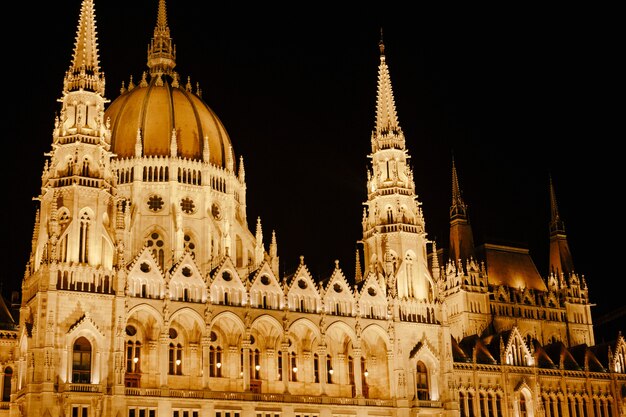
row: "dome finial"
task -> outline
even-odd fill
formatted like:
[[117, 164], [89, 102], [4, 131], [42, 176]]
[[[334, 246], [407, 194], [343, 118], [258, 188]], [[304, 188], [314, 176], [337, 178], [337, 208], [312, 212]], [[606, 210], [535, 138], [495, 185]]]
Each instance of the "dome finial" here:
[[156, 27], [148, 49], [148, 61], [147, 65], [150, 70], [150, 75], [161, 73], [171, 75], [176, 64], [175, 59], [176, 52], [170, 34], [170, 30], [167, 23], [166, 5], [164, 0], [159, 0], [157, 19]]

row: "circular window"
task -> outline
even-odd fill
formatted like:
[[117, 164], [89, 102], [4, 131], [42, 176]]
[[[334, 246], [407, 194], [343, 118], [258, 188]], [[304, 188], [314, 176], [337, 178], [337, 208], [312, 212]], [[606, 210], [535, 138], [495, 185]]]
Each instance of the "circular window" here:
[[210, 340], [211, 342], [215, 342], [217, 339], [217, 334], [213, 331], [211, 331], [210, 336]]
[[178, 334], [176, 330], [177, 329], [171, 328], [169, 330], [169, 335], [170, 339], [175, 339], [178, 335]]
[[265, 275], [261, 277], [261, 283], [264, 285], [269, 285], [270, 281], [269, 277]]
[[134, 336], [137, 332], [136, 328], [132, 325], [127, 325], [125, 329], [126, 334], [129, 336]]
[[301, 279], [298, 282], [298, 287], [302, 289], [306, 289], [307, 287], [307, 282]]
[[342, 288], [337, 282], [333, 287], [334, 291], [338, 293], [341, 293], [343, 289]]
[[192, 274], [192, 272], [190, 268], [188, 267], [184, 267], [182, 270], [182, 274], [186, 277], [190, 277]]
[[371, 296], [376, 296], [376, 291], [373, 287], [369, 287], [368, 290], [368, 294]]
[[228, 271], [224, 271], [222, 274], [222, 279], [227, 282], [232, 280], [232, 276]]
[[155, 195], [153, 195], [148, 198], [147, 205], [150, 210], [154, 212], [158, 212], [159, 211], [163, 208], [164, 204], [164, 202], [161, 196]]
[[182, 211], [187, 214], [191, 214], [195, 212], [196, 208], [194, 203], [192, 199], [188, 198], [185, 198], [181, 200], [180, 205]]
[[255, 343], [255, 339], [253, 335], [250, 335], [250, 344], [254, 344]]
[[145, 262], [140, 265], [140, 270], [145, 273], [146, 273], [150, 272], [151, 268], [149, 264]]

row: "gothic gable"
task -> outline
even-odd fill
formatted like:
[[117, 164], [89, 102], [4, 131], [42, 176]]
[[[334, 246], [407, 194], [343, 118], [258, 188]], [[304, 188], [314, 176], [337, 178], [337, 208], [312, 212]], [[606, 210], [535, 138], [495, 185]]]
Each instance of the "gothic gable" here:
[[205, 302], [207, 298], [207, 292], [205, 282], [199, 269], [193, 257], [190, 252], [185, 252], [179, 261], [172, 270], [168, 286], [171, 301], [172, 300], [188, 301], [201, 302]]
[[151, 251], [145, 246], [130, 265], [127, 280], [127, 294], [131, 296], [160, 299], [164, 296], [165, 286], [165, 281], [161, 270], [157, 262], [154, 258]]
[[318, 312], [319, 308], [321, 305], [321, 296], [315, 283], [308, 269], [302, 262], [288, 282], [287, 293], [287, 297], [290, 310], [295, 311]]
[[387, 300], [384, 291], [380, 286], [374, 273], [369, 273], [358, 295], [360, 315], [363, 317], [372, 318], [387, 318]]
[[343, 273], [337, 264], [326, 286], [323, 297], [326, 312], [330, 314], [341, 315], [353, 315], [355, 307], [355, 297]]
[[279, 309], [282, 308], [283, 302], [283, 295], [284, 293], [271, 268], [267, 261], [263, 261], [252, 278], [252, 282], [249, 291], [250, 305], [265, 308]]
[[504, 351], [505, 364], [517, 366], [532, 366], [534, 361], [533, 356], [529, 348], [525, 342], [517, 327], [514, 327], [510, 333], [508, 340], [506, 343]]
[[213, 271], [209, 290], [212, 304], [233, 305], [243, 305], [247, 303], [247, 296], [246, 287], [238, 273], [237, 270], [230, 257], [226, 256], [221, 264]]

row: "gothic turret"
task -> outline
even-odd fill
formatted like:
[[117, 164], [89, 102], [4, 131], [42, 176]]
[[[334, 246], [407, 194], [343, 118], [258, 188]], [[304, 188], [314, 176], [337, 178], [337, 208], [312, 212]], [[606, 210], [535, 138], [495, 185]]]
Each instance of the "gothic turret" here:
[[558, 209], [553, 182], [551, 176], [549, 182], [550, 204], [551, 215], [549, 228], [550, 232], [549, 258], [550, 266], [550, 273], [555, 275], [559, 280], [561, 276], [568, 277], [574, 270], [573, 262], [566, 235], [564, 223], [561, 218]]
[[456, 167], [453, 158], [452, 165], [452, 201], [450, 209], [450, 229], [449, 258], [451, 262], [464, 262], [475, 257], [473, 235], [467, 211], [467, 206], [464, 201], [461, 194]]

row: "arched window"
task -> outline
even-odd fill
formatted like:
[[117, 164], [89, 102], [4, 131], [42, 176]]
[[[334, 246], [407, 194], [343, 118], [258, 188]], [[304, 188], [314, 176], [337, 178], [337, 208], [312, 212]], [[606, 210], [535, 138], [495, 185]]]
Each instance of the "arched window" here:
[[314, 381], [315, 383], [319, 383], [319, 355], [316, 353], [313, 358], [314, 379]]
[[297, 365], [296, 354], [295, 352], [291, 352], [290, 355], [290, 360], [291, 370], [290, 368], [291, 374], [291, 381], [297, 381], [297, 375], [298, 369]]
[[279, 351], [277, 357], [277, 369], [278, 371], [277, 376], [277, 380], [280, 381], [282, 380], [283, 376], [283, 352], [281, 351]]
[[354, 371], [354, 361], [352, 356], [348, 356], [348, 369], [349, 383], [350, 385], [354, 385], [355, 384]]
[[259, 380], [260, 378], [260, 354], [259, 349], [253, 349], [255, 350], [250, 350], [250, 374], [252, 377], [252, 379]]
[[11, 367], [7, 367], [4, 371], [3, 383], [2, 392], [2, 402], [6, 402], [10, 401], [11, 387], [11, 381], [13, 374], [12, 368]]
[[182, 375], [182, 359], [183, 361], [182, 352], [182, 346], [179, 342], [178, 344], [170, 343], [169, 348], [169, 375]]
[[90, 342], [84, 337], [80, 337], [75, 342], [73, 346], [72, 369], [72, 383], [82, 383], [87, 384], [91, 383], [91, 359], [92, 347]]
[[139, 387], [141, 359], [141, 342], [133, 340], [128, 340], [126, 347], [126, 364], [125, 387]]
[[154, 258], [158, 263], [162, 270], [164, 268], [165, 252], [164, 245], [164, 241], [158, 232], [153, 232], [146, 241], [146, 245], [151, 251]]
[[393, 222], [393, 210], [391, 207], [387, 207], [386, 211], [387, 221], [388, 224], [392, 224]]
[[209, 351], [209, 371], [211, 377], [222, 377], [221, 369], [222, 365], [221, 360], [221, 356], [222, 352], [221, 347], [216, 347], [210, 346]]
[[88, 240], [90, 229], [90, 225], [91, 221], [89, 216], [87, 213], [83, 213], [80, 220], [79, 241], [79, 262], [84, 263], [88, 263]]
[[326, 361], [327, 379], [327, 383], [332, 383], [332, 376], [334, 371], [332, 365], [332, 359], [330, 354], [327, 354], [326, 357]]
[[428, 381], [428, 371], [425, 365], [422, 361], [418, 361], [416, 368], [416, 395], [418, 400], [430, 400], [430, 397]]
[[[528, 413], [525, 395], [521, 394], [520, 397], [519, 406], [520, 404], [520, 417], [527, 417]], [[558, 415], [562, 415], [564, 414], [560, 414]]]

